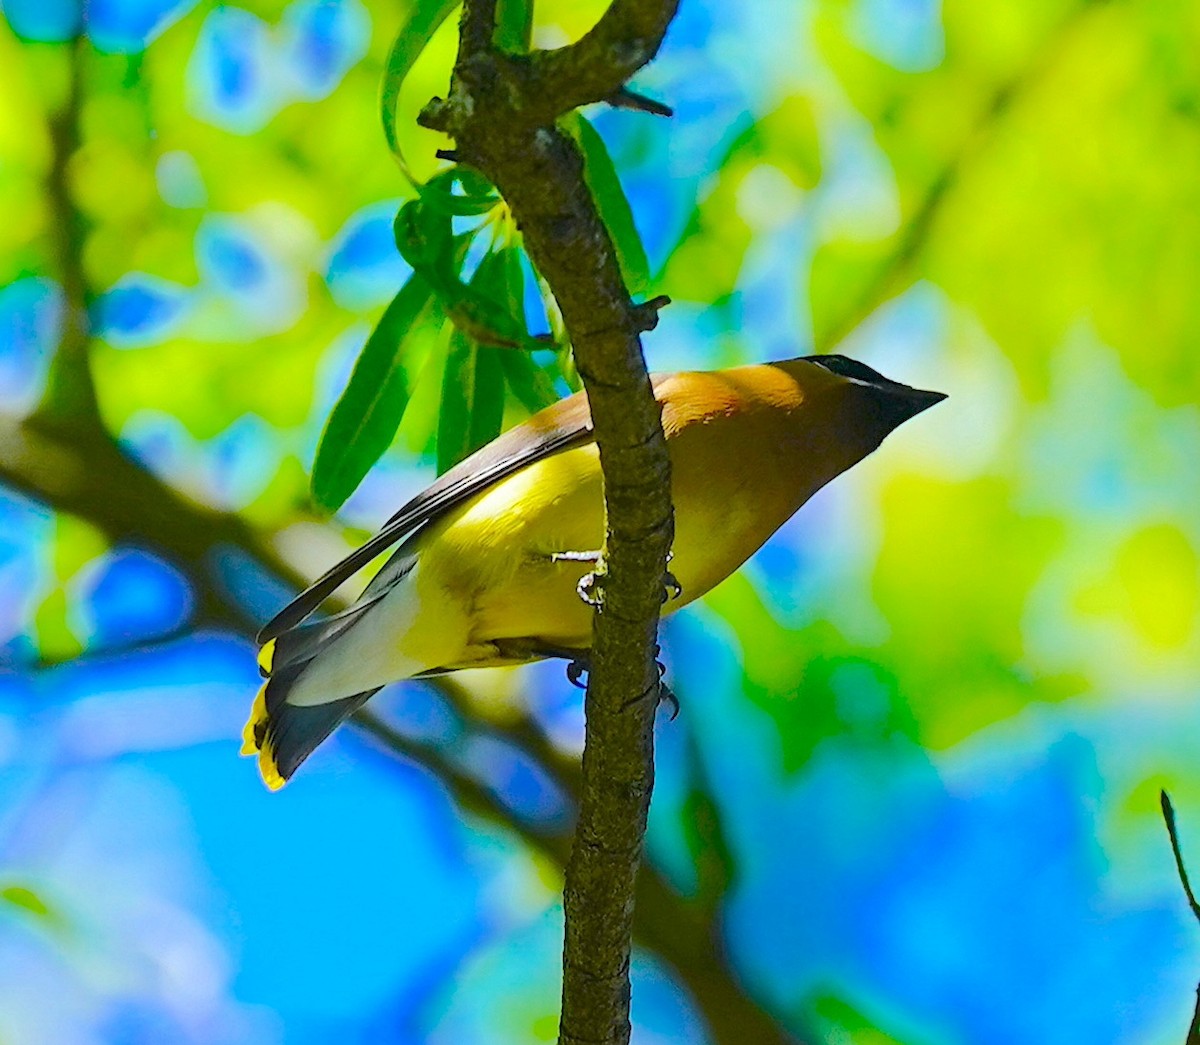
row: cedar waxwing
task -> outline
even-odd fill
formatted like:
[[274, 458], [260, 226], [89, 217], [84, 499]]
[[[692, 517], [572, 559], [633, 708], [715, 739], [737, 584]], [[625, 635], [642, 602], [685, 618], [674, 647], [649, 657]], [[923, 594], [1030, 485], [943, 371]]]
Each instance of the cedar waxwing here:
[[[388, 682], [469, 668], [519, 663], [551, 656], [585, 655], [591, 642], [592, 611], [576, 591], [605, 534], [602, 477], [585, 394], [580, 392], [536, 414], [453, 467], [392, 517], [381, 531], [311, 586], [262, 629], [260, 663], [265, 678], [245, 729], [243, 753], [258, 752], [261, 775], [271, 789], [279, 788], [333, 728]], [[740, 566], [822, 486], [872, 452], [893, 429], [946, 397], [889, 380], [865, 365], [840, 355], [823, 355], [712, 372], [685, 372], [652, 377], [671, 460], [675, 529], [671, 570], [683, 592], [663, 609], [669, 613], [706, 593]], [[386, 549], [403, 541], [351, 608], [327, 618], [305, 621], [340, 584]]]

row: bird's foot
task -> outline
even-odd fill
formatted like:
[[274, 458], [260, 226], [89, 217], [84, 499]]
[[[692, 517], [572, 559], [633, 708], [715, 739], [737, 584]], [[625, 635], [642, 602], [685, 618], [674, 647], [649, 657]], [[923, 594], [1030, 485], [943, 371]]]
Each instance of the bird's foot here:
[[[671, 600], [677, 599], [682, 595], [683, 591], [682, 585], [671, 571], [668, 569], [663, 572], [662, 583], [663, 588], [662, 595], [662, 602], [665, 603]], [[672, 560], [674, 553], [668, 551], [667, 560], [668, 564]]]
[[551, 554], [551, 562], [584, 562], [593, 564], [595, 568], [582, 576], [576, 587], [576, 592], [582, 601], [596, 610], [603, 606], [604, 596], [603, 586], [605, 570], [602, 552], [598, 551], [562, 552]]
[[587, 689], [587, 683], [583, 680], [583, 676], [591, 671], [590, 657], [584, 655], [580, 655], [569, 661], [566, 668], [566, 675], [569, 682], [578, 689]]
[[[670, 709], [670, 717], [672, 721], [679, 715], [680, 705], [678, 698], [665, 682], [666, 666], [656, 657], [655, 665], [659, 676], [646, 691], [622, 704], [622, 710], [626, 710], [651, 696], [655, 697], [656, 705], [666, 703]], [[591, 671], [591, 651], [581, 650], [574, 651], [562, 650], [547, 654], [569, 658], [566, 670], [567, 680], [578, 689], [587, 689], [587, 684], [583, 677]]]
[[[604, 579], [606, 574], [603, 556], [600, 551], [555, 552], [551, 556], [551, 562], [585, 562], [594, 564], [595, 568], [584, 575], [577, 584], [576, 591], [582, 601], [594, 608], [602, 608], [604, 600]], [[682, 586], [671, 570], [665, 570], [662, 577], [662, 603], [679, 598], [683, 592]], [[673, 553], [668, 553], [668, 563], [673, 557]]]
[[629, 700], [622, 706], [622, 710], [626, 710], [631, 707], [650, 697], [654, 697], [656, 707], [665, 702], [671, 709], [670, 717], [673, 722], [680, 712], [680, 704], [678, 698], [664, 680], [667, 668], [664, 663], [656, 657], [661, 651], [661, 647], [656, 647], [656, 656], [655, 665], [659, 677], [644, 692]]

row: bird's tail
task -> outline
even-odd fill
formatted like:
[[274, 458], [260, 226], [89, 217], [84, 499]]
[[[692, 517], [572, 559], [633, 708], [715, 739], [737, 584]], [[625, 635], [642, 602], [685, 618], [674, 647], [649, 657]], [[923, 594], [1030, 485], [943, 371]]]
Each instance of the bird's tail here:
[[257, 755], [260, 773], [265, 784], [273, 791], [281, 788], [305, 759], [326, 739], [337, 725], [366, 702], [379, 688], [371, 689], [355, 695], [311, 706], [299, 706], [288, 702], [287, 696], [304, 670], [321, 651], [357, 620], [358, 614], [352, 611], [347, 615], [293, 629], [264, 644], [259, 655], [260, 672], [266, 677], [252, 705], [250, 716], [243, 730], [242, 755]]

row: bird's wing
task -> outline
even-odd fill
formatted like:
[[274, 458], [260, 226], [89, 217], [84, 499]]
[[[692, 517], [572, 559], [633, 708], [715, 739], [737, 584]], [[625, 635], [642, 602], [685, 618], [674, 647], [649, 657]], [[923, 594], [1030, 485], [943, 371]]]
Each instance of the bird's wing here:
[[380, 531], [301, 593], [258, 632], [258, 643], [263, 644], [300, 624], [320, 606], [342, 583], [391, 546], [493, 484], [542, 459], [594, 439], [586, 395], [578, 393], [551, 406], [502, 435], [450, 469], [393, 515]]

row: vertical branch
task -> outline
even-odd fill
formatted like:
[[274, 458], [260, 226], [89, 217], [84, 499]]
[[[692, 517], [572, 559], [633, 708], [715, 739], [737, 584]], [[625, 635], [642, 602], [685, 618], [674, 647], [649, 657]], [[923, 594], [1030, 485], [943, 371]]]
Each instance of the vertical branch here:
[[459, 63], [463, 63], [477, 55], [486, 55], [492, 48], [496, 25], [497, 0], [476, 0], [476, 2], [467, 2], [463, 4], [460, 25]]
[[673, 533], [668, 454], [639, 336], [657, 323], [656, 304], [635, 306], [622, 279], [613, 245], [584, 179], [582, 159], [573, 141], [556, 127], [555, 118], [577, 105], [611, 96], [657, 52], [678, 0], [616, 0], [593, 32], [569, 48], [520, 56], [503, 55], [492, 44], [496, 0], [465, 0], [461, 26], [462, 36], [448, 102], [436, 98], [422, 113], [422, 123], [455, 137], [457, 158], [486, 174], [502, 193], [523, 234], [524, 246], [557, 300], [588, 397], [604, 480], [607, 526], [603, 559], [596, 572], [604, 603], [594, 620], [579, 820], [564, 882], [565, 937], [561, 1045], [621, 1045], [629, 1041], [629, 969], [635, 888], [653, 783], [653, 722], [659, 692], [656, 640], [664, 571]]
[[63, 290], [64, 299], [61, 334], [51, 366], [39, 415], [51, 424], [95, 420], [98, 415], [96, 395], [89, 362], [91, 332], [88, 314], [91, 296], [82, 260], [86, 229], [85, 222], [72, 197], [70, 185], [70, 164], [80, 145], [80, 113], [82, 105], [85, 55], [89, 45], [81, 34], [63, 46], [68, 68], [68, 88], [62, 104], [47, 120], [53, 155], [46, 179], [46, 194], [50, 205], [51, 223], [50, 235], [56, 272]]

